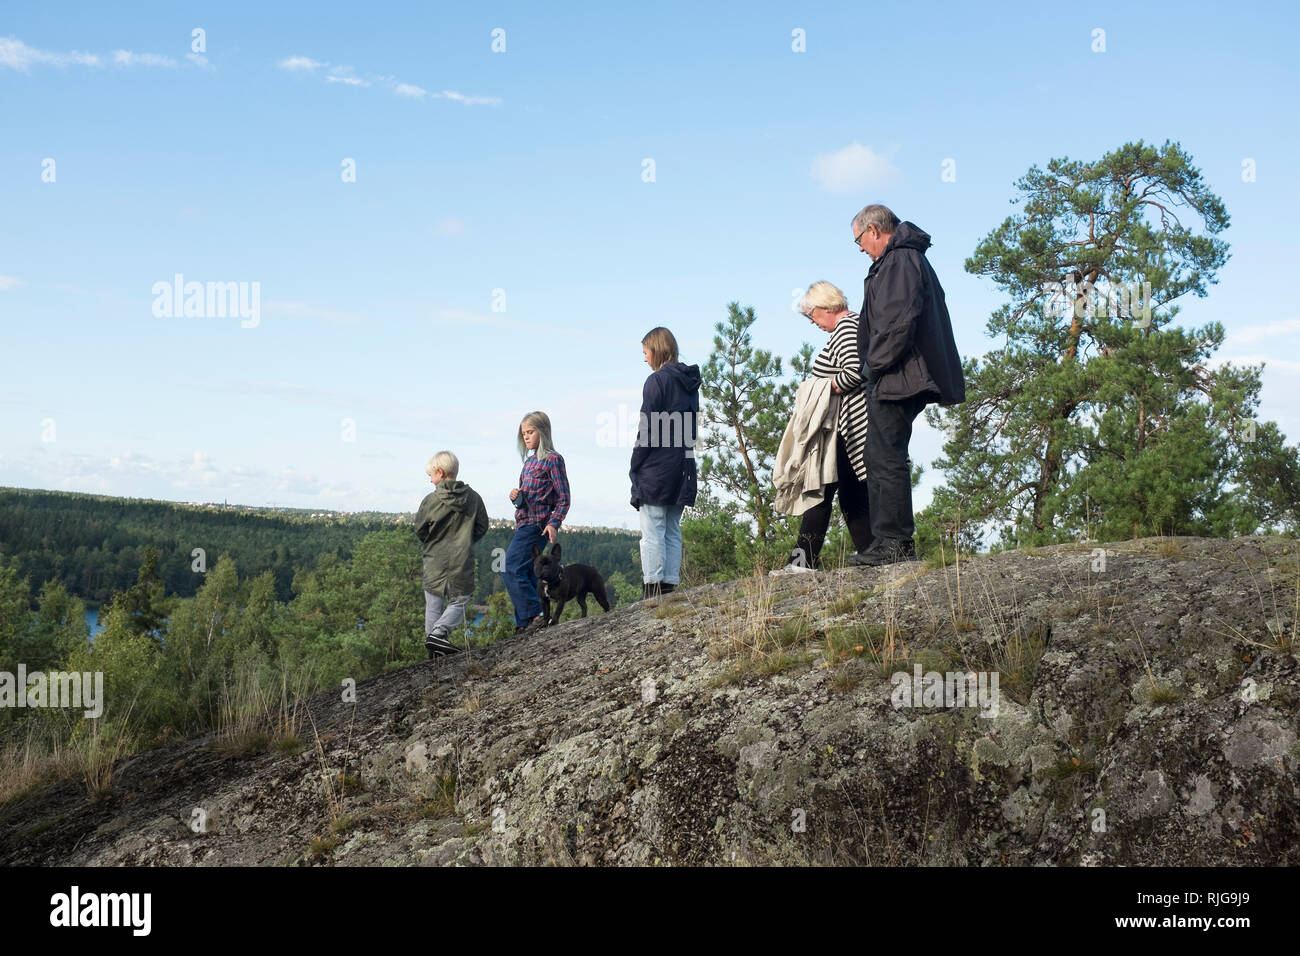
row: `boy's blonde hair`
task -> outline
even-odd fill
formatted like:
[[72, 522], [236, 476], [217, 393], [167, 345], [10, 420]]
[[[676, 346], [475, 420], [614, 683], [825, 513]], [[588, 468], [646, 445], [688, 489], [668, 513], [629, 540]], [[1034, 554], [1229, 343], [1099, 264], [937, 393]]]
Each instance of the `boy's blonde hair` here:
[[664, 327], [656, 327], [648, 332], [640, 342], [650, 350], [650, 363], [653, 369], [657, 371], [668, 363], [678, 361], [678, 344], [671, 331]]
[[443, 450], [432, 456], [426, 467], [426, 472], [431, 476], [435, 469], [441, 470], [447, 479], [455, 480], [458, 474], [459, 464], [457, 457], [449, 451]]
[[522, 461], [527, 458], [528, 450], [523, 438], [522, 431], [525, 424], [530, 425], [539, 432], [539, 440], [536, 455], [538, 461], [542, 461], [548, 458], [555, 450], [552, 439], [551, 428], [551, 422], [548, 416], [543, 411], [535, 411], [526, 415], [521, 422], [517, 435], [517, 447]]

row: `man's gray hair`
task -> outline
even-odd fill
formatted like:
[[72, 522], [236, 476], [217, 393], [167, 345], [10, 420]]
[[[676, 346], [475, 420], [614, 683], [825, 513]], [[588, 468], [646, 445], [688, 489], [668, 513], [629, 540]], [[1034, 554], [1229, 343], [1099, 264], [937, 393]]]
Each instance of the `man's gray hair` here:
[[869, 226], [875, 227], [881, 234], [888, 235], [895, 231], [901, 221], [896, 216], [886, 205], [872, 204], [864, 207], [854, 218], [852, 223], [855, 234], [860, 234]]

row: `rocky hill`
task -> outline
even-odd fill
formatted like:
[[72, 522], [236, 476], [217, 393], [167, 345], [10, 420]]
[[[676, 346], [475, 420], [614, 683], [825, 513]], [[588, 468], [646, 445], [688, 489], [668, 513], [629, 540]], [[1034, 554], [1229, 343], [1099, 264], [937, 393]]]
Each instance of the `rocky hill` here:
[[[92, 802], [80, 782], [30, 792], [0, 809], [0, 864], [836, 864], [1103, 865], [1300, 863], [1300, 677], [1295, 654], [1300, 602], [1300, 552], [1294, 539], [1256, 537], [1229, 541], [1179, 538], [1013, 551], [937, 568], [914, 564], [749, 580], [694, 589], [360, 682], [352, 704], [333, 692], [310, 699], [293, 740], [258, 734], [195, 738], [136, 756], [122, 764], [108, 795]], [[953, 698], [966, 672], [988, 693], [976, 706]]]

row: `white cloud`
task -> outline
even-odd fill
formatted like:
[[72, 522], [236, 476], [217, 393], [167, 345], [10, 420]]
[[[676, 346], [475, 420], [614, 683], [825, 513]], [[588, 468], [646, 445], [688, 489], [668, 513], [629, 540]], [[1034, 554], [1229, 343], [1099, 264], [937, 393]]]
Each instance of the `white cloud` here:
[[278, 65], [283, 69], [291, 71], [305, 71], [309, 72], [326, 65], [324, 62], [314, 60], [308, 57], [295, 55], [280, 61]]
[[467, 96], [455, 91], [448, 91], [444, 90], [440, 95], [445, 98], [461, 102], [466, 105], [476, 105], [480, 104], [489, 105], [501, 105], [501, 99], [496, 97], [472, 96]]
[[22, 41], [11, 35], [7, 38], [0, 38], [0, 66], [26, 72], [30, 66], [38, 64], [62, 67], [70, 64], [95, 66], [100, 64], [100, 58], [93, 54], [76, 51], [68, 53], [56, 53], [39, 50], [28, 46]]
[[215, 67], [210, 63], [204, 55], [195, 53], [190, 53], [185, 56], [195, 66], [208, 71], [215, 71]]
[[331, 69], [330, 74], [327, 78], [328, 82], [343, 83], [352, 86], [370, 87], [370, 80], [360, 78], [354, 75], [354, 71], [352, 67], [348, 66], [338, 66]]
[[114, 64], [121, 67], [144, 66], [153, 66], [176, 67], [178, 63], [169, 57], [157, 54], [147, 53], [136, 53], [120, 49], [113, 52], [113, 60]]
[[438, 220], [433, 227], [433, 231], [436, 235], [443, 236], [456, 236], [464, 233], [467, 225], [464, 221], [456, 217], [445, 217]]
[[1216, 369], [1226, 363], [1230, 363], [1237, 366], [1244, 366], [1265, 364], [1265, 375], [1270, 371], [1282, 371], [1290, 373], [1300, 373], [1300, 361], [1292, 361], [1279, 359], [1268, 355], [1257, 354], [1247, 355], [1214, 356], [1206, 361], [1206, 366], [1212, 369]]
[[22, 280], [15, 277], [7, 276], [0, 276], [0, 292], [12, 290], [23, 284]]
[[295, 300], [271, 300], [261, 304], [263, 309], [275, 318], [321, 319], [326, 321], [344, 324], [355, 324], [365, 321], [366, 317], [360, 313], [321, 308], [306, 302]]
[[840, 150], [815, 156], [809, 172], [822, 188], [837, 192], [854, 191], [885, 185], [896, 180], [899, 172], [887, 155], [877, 152], [870, 147], [855, 142]]
[[418, 85], [397, 81], [394, 75], [369, 73], [359, 76], [353, 67], [345, 65], [332, 66], [326, 61], [318, 61], [306, 56], [294, 55], [279, 61], [278, 66], [288, 71], [309, 73], [321, 68], [329, 67], [329, 73], [325, 78], [328, 82], [367, 88], [372, 86], [389, 87], [395, 95], [421, 101], [429, 97], [450, 99], [468, 105], [501, 105], [500, 97], [468, 96], [459, 92], [445, 90], [439, 93], [433, 93]]
[[1240, 329], [1232, 330], [1227, 333], [1225, 341], [1234, 345], [1243, 344], [1255, 344], [1267, 339], [1278, 337], [1286, 337], [1300, 333], [1300, 318], [1275, 321], [1269, 323], [1246, 326]]

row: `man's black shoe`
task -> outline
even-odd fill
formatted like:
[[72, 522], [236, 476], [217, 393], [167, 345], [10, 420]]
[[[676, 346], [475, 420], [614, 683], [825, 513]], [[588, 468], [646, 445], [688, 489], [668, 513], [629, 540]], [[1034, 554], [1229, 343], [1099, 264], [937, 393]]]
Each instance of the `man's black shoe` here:
[[546, 626], [546, 618], [540, 614], [530, 620], [522, 629], [522, 633], [528, 634]]
[[873, 547], [849, 556], [846, 560], [846, 565], [862, 567], [875, 567], [918, 560], [915, 551], [914, 543], [909, 541], [893, 543], [884, 547]]

